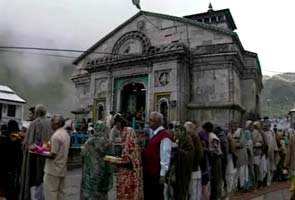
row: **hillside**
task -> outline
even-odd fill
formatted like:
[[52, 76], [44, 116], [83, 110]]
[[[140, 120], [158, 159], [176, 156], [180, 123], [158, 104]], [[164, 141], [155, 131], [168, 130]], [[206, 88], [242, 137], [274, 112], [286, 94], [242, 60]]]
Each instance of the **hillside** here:
[[[268, 77], [264, 78], [264, 88], [261, 95], [261, 106], [262, 116], [268, 115], [277, 116], [283, 116], [287, 115], [289, 110], [294, 107], [295, 99], [295, 74], [293, 73], [288, 73], [284, 74], [281, 74], [270, 77]], [[270, 99], [270, 103], [268, 105], [268, 99]]]

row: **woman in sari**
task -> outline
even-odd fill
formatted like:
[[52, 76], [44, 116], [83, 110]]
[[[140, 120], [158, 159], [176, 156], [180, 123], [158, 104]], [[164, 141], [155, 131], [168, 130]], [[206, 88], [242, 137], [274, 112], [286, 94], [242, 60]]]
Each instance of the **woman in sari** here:
[[108, 140], [108, 130], [106, 126], [103, 122], [97, 122], [94, 135], [87, 140], [81, 153], [82, 159], [82, 171], [81, 194], [81, 200], [108, 200], [108, 192], [112, 187], [113, 177], [112, 168], [108, 163], [103, 160], [104, 156], [110, 151], [110, 147]]
[[124, 144], [121, 156], [121, 162], [115, 162], [112, 164], [116, 164], [118, 168], [116, 184], [116, 192], [117, 200], [143, 200], [143, 188], [142, 167], [140, 149], [138, 144], [136, 135], [135, 131], [131, 128], [127, 126], [127, 121], [123, 119], [119, 114], [114, 119], [115, 123], [120, 122], [122, 127], [121, 131], [121, 135], [124, 142]]
[[171, 161], [172, 169], [174, 169], [175, 170], [171, 170], [170, 175], [175, 176], [174, 181], [170, 179], [172, 181], [169, 181], [172, 188], [173, 188], [173, 192], [172, 197], [168, 196], [169, 197], [174, 200], [184, 200], [188, 199], [190, 183], [193, 169], [195, 152], [193, 139], [192, 138], [184, 127], [180, 127], [179, 134], [178, 133], [179, 138], [175, 138], [178, 142], [176, 143], [177, 145], [173, 154]]

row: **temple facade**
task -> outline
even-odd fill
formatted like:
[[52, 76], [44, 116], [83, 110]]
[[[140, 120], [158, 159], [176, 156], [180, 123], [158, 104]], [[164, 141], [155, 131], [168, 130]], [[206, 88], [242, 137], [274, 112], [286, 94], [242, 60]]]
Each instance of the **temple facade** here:
[[75, 68], [72, 78], [77, 90], [78, 110], [84, 111], [95, 120], [104, 119], [110, 111], [116, 112], [140, 114], [147, 122], [150, 111], [159, 111], [163, 113], [165, 122], [179, 123], [189, 120], [196, 120], [200, 122], [210, 121], [224, 126], [231, 120], [243, 121], [247, 118], [256, 118], [259, 114], [260, 93], [263, 87], [262, 82], [262, 75], [258, 57], [256, 53], [245, 50], [235, 30], [236, 26], [229, 9], [215, 11], [210, 7], [208, 12], [182, 17], [177, 17], [163, 14], [141, 11], [129, 19], [100, 40], [74, 61]]

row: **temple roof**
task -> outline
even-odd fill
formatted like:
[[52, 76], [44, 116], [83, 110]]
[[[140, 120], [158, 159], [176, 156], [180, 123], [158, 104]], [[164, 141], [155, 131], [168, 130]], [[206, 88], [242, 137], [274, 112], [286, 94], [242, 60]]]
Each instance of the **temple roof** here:
[[[230, 30], [225, 29], [208, 24], [199, 22], [193, 19], [191, 19], [187, 17], [179, 17], [163, 14], [156, 13], [144, 11], [141, 11], [126, 21], [115, 29], [100, 40], [82, 54], [72, 63], [74, 64], [78, 64], [78, 63], [92, 52], [103, 43], [111, 37], [128, 24], [130, 23], [138, 17], [143, 15], [148, 16], [161, 18], [169, 20], [177, 21], [183, 23], [199, 27], [209, 30], [216, 31], [234, 37], [238, 40], [239, 40], [236, 33]], [[218, 11], [213, 11], [216, 12], [220, 12]], [[230, 13], [229, 11], [229, 15], [231, 16]]]
[[237, 29], [236, 25], [229, 9], [224, 9], [215, 11], [212, 7], [211, 10], [209, 5], [209, 9], [208, 12], [207, 12], [196, 14], [185, 16], [183, 17], [186, 18], [196, 20], [202, 18], [210, 17], [213, 16], [217, 16], [224, 15], [226, 18], [225, 22], [226, 21], [231, 30], [233, 30]]

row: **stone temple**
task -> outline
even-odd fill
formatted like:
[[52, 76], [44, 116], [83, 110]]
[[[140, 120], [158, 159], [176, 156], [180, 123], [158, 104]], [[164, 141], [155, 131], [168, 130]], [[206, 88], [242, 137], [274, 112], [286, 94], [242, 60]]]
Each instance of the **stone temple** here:
[[260, 93], [263, 87], [262, 82], [262, 74], [257, 53], [245, 50], [236, 32], [236, 25], [229, 9], [215, 11], [210, 6], [208, 12], [181, 17], [177, 17], [163, 14], [141, 11], [126, 21], [92, 46], [74, 61], [75, 69], [71, 78], [76, 87], [78, 104], [76, 114], [84, 113], [95, 121], [104, 119], [109, 112], [134, 113], [141, 112], [147, 122], [150, 111], [159, 111], [163, 113], [165, 122], [179, 123], [189, 120], [196, 120], [200, 122], [211, 121], [223, 126], [232, 120], [242, 121], [259, 116]]

